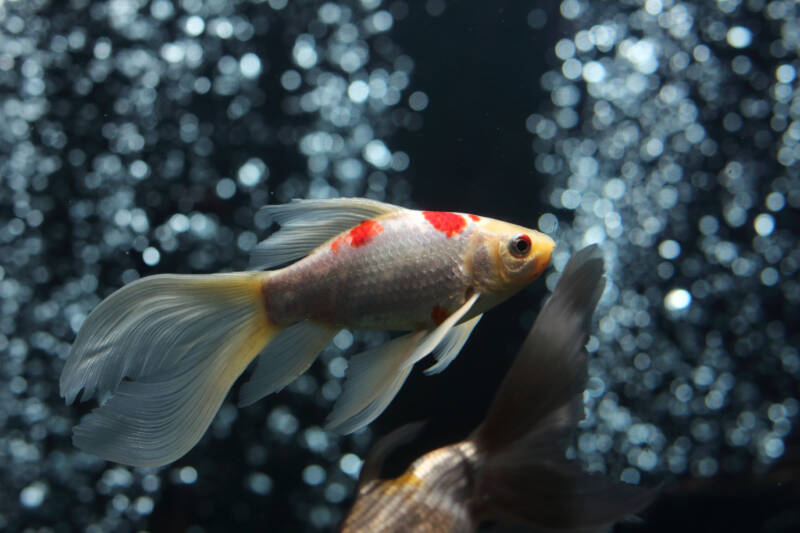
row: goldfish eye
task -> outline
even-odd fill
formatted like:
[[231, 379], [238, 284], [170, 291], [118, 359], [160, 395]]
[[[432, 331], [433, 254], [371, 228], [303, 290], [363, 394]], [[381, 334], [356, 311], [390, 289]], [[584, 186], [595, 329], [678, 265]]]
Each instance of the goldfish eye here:
[[520, 258], [527, 256], [531, 249], [531, 240], [529, 236], [525, 234], [520, 234], [513, 237], [509, 242], [509, 252], [514, 256]]

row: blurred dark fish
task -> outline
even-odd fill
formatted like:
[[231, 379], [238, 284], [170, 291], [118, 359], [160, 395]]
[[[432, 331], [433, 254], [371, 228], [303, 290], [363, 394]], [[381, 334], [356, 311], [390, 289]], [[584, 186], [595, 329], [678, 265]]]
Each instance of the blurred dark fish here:
[[573, 255], [551, 297], [539, 315], [496, 395], [483, 422], [466, 440], [431, 451], [414, 461], [400, 478], [378, 479], [383, 462], [393, 450], [417, 436], [421, 423], [404, 426], [378, 442], [363, 464], [356, 501], [342, 527], [342, 532], [474, 532], [481, 522], [489, 520], [548, 530], [588, 531], [601, 529], [646, 507], [658, 492], [626, 484], [583, 472], [578, 465], [565, 459], [565, 446], [584, 413], [582, 397], [586, 379], [587, 354], [585, 347], [594, 310], [604, 287], [602, 258], [594, 245]]
[[99, 304], [81, 326], [61, 376], [61, 393], [70, 403], [82, 392], [83, 401], [98, 393], [113, 393], [112, 397], [75, 427], [73, 441], [78, 448], [106, 459], [133, 466], [161, 466], [183, 456], [202, 437], [233, 383], [254, 359], [259, 358], [253, 374], [241, 389], [240, 405], [249, 405], [287, 385], [308, 369], [319, 353], [342, 328], [407, 331], [411, 332], [351, 358], [346, 385], [329, 419], [327, 428], [344, 433], [355, 431], [378, 416], [398, 392], [416, 362], [432, 352], [439, 361], [427, 373], [440, 372], [456, 357], [483, 313], [535, 280], [549, 264], [554, 241], [540, 232], [490, 218], [454, 212], [417, 211], [367, 199], [339, 198], [322, 200], [304, 200], [263, 208], [282, 227], [254, 249], [250, 271], [207, 275], [160, 275], [143, 278], [123, 287]]

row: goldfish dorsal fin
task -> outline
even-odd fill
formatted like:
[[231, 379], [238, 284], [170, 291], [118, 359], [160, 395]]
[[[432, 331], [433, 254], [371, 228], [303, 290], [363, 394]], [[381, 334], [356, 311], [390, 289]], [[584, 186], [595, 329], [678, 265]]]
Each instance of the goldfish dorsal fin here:
[[262, 207], [259, 213], [266, 214], [281, 228], [256, 246], [251, 254], [250, 269], [267, 269], [286, 264], [301, 258], [318, 246], [342, 232], [355, 226], [364, 220], [403, 209], [399, 206], [363, 198], [336, 198], [332, 199], [296, 199], [287, 204], [270, 205]]

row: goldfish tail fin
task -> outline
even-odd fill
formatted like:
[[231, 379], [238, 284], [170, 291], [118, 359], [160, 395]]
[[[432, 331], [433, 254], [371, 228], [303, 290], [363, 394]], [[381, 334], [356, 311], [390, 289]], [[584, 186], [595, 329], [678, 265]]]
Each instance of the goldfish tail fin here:
[[162, 466], [182, 456], [202, 437], [233, 383], [250, 362], [279, 331], [266, 316], [261, 289], [267, 272], [244, 272], [212, 275], [156, 275], [138, 280], [122, 288], [103, 301], [88, 317], [79, 331], [61, 376], [61, 394], [71, 403], [83, 389], [82, 401], [98, 393], [112, 393], [111, 398], [90, 414], [74, 429], [73, 441], [78, 448], [108, 460], [135, 466]]
[[660, 493], [660, 487], [650, 488], [627, 484], [603, 475], [584, 472], [578, 463], [566, 458], [566, 445], [576, 424], [583, 418], [583, 402], [579, 395], [574, 400], [544, 417], [533, 431], [501, 450], [481, 455], [477, 472], [474, 499], [483, 503], [477, 511], [482, 517], [524, 523], [548, 530], [592, 531], [626, 519], [646, 508]]
[[493, 401], [486, 418], [472, 436], [481, 458], [476, 480], [476, 501], [486, 502], [482, 512], [489, 516], [505, 517], [546, 528], [575, 530], [603, 526], [635, 513], [648, 505], [659, 494], [657, 489], [645, 489], [583, 472], [577, 463], [566, 459], [566, 445], [584, 414], [582, 395], [586, 379], [587, 354], [585, 348], [593, 313], [604, 287], [603, 262], [595, 245], [577, 252], [567, 265], [551, 298], [542, 310]]

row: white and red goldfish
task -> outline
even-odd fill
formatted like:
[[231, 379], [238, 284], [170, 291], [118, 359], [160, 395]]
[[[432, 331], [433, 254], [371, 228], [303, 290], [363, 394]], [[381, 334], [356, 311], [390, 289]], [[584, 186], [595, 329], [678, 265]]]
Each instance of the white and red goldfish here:
[[[265, 208], [282, 227], [258, 246], [252, 257], [252, 271], [205, 275], [155, 275], [127, 284], [100, 303], [85, 320], [73, 345], [61, 377], [61, 394], [71, 403], [83, 389], [82, 401], [97, 393], [114, 393], [108, 401], [89, 415], [74, 429], [73, 442], [80, 448], [105, 459], [136, 466], [160, 466], [186, 454], [203, 435], [235, 380], [258, 355], [255, 371], [241, 389], [240, 405], [247, 405], [283, 388], [307, 370], [318, 354], [342, 328], [400, 330], [412, 332], [351, 358], [345, 389], [329, 419], [328, 428], [349, 433], [369, 423], [391, 402], [415, 363], [433, 351], [439, 361], [427, 372], [440, 372], [454, 359], [484, 312], [536, 279], [549, 263], [554, 244], [550, 238], [534, 230], [479, 216], [445, 212], [415, 211], [371, 200], [344, 199], [304, 200]], [[294, 262], [282, 269], [260, 271]]]
[[466, 440], [431, 451], [416, 459], [402, 475], [393, 479], [380, 479], [381, 464], [397, 447], [413, 439], [421, 427], [419, 423], [404, 426], [377, 442], [362, 466], [356, 500], [342, 527], [342, 533], [466, 533], [474, 531], [486, 520], [519, 525], [539, 531], [597, 531], [646, 507], [657, 495], [659, 491], [623, 484], [602, 476], [584, 473], [577, 464], [565, 458], [566, 442], [583, 416], [583, 393], [586, 377], [587, 354], [585, 348], [593, 312], [604, 286], [602, 261], [594, 245], [577, 253], [567, 265], [552, 296], [536, 320], [526, 340], [494, 398], [484, 421]]

